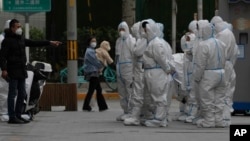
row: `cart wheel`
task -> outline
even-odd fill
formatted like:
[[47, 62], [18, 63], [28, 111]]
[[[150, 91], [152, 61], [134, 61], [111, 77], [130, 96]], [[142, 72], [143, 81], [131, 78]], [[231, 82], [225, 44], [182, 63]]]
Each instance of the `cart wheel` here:
[[33, 121], [34, 117], [34, 116], [33, 112], [29, 110], [28, 112], [27, 110], [27, 114], [30, 118], [28, 119], [31, 121]]
[[33, 121], [34, 119], [34, 114], [31, 112], [29, 112], [30, 120]]
[[244, 113], [245, 116], [250, 116], [250, 110], [245, 110]]
[[236, 114], [235, 109], [231, 114], [231, 116], [235, 116]]
[[33, 121], [34, 119], [35, 118], [33, 114], [30, 116], [30, 120]]

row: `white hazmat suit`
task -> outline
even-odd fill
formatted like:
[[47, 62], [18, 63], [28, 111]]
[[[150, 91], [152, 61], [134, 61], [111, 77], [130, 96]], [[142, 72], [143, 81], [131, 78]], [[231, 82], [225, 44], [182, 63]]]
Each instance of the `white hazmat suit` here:
[[144, 100], [144, 78], [143, 80], [144, 74], [144, 70], [142, 64], [143, 64], [142, 59], [142, 57], [147, 45], [147, 42], [145, 38], [141, 38], [139, 31], [140, 25], [142, 23], [138, 22], [131, 27], [132, 35], [134, 35], [136, 38], [137, 39], [135, 48], [134, 49], [134, 72], [133, 70], [134, 76], [134, 90], [133, 94], [131, 98], [131, 102], [132, 108], [130, 117], [125, 119], [124, 121], [124, 125], [140, 125], [140, 116], [142, 111], [141, 111], [143, 106]]
[[225, 43], [226, 46], [225, 51], [226, 62], [225, 66], [225, 70], [226, 90], [226, 95], [224, 111], [224, 119], [228, 126], [231, 124], [231, 112], [233, 112], [233, 106], [232, 108], [233, 102], [233, 95], [235, 90], [236, 80], [236, 74], [234, 70], [234, 67], [237, 57], [239, 51], [238, 50], [238, 46], [237, 48], [235, 37], [231, 30], [229, 30], [230, 25], [227, 23], [225, 22], [215, 23], [216, 38], [220, 40]]
[[[1, 118], [0, 120], [5, 121], [9, 120], [8, 119], [7, 110], [7, 104], [8, 88], [8, 84], [1, 76], [0, 78], [0, 118]], [[3, 30], [4, 29], [5, 29], [9, 28], [9, 24], [11, 20], [7, 20], [5, 23]], [[1, 44], [4, 39], [4, 31], [1, 35], [0, 33], [0, 50], [1, 48]], [[1, 74], [1, 69], [0, 72]]]
[[197, 45], [197, 38], [195, 34], [196, 32], [197, 34], [197, 26], [198, 22], [196, 20], [192, 20], [194, 21], [191, 21], [188, 27], [189, 31], [181, 38], [181, 47], [184, 52], [184, 56], [183, 71], [184, 77], [181, 88], [185, 91], [186, 101], [188, 101], [184, 106], [184, 114], [181, 115], [178, 119], [178, 120], [188, 122], [192, 122], [192, 119], [194, 119], [197, 112], [197, 101], [193, 102], [195, 98], [195, 97], [194, 93], [190, 93], [193, 86], [193, 81], [192, 77], [193, 73], [193, 54], [192, 50], [196, 47], [193, 47]]
[[117, 78], [118, 92], [120, 96], [120, 103], [121, 107], [123, 110], [123, 114], [117, 117], [117, 121], [124, 121], [124, 119], [128, 117], [131, 112], [131, 97], [133, 94], [133, 52], [136, 42], [135, 38], [133, 38], [129, 31], [129, 28], [126, 22], [121, 22], [118, 27], [118, 29], [120, 36], [117, 40], [116, 43], [115, 47], [116, 51], [116, 66]]
[[226, 84], [225, 79], [225, 71], [224, 69], [226, 60], [225, 59], [225, 44], [214, 37], [214, 30], [211, 24], [205, 24], [201, 29], [201, 33], [203, 41], [199, 43], [199, 47], [197, 49], [197, 54], [195, 57], [195, 61], [194, 76], [194, 80], [199, 84], [200, 106], [201, 113], [204, 119], [197, 123], [198, 127], [224, 127], [225, 125], [223, 119], [223, 111], [225, 103], [224, 104], [225, 94], [225, 88]]
[[[186, 122], [190, 122], [191, 119], [192, 121], [192, 123], [195, 124], [201, 119], [202, 119], [202, 115], [200, 113], [200, 105], [199, 90], [199, 86], [197, 82], [193, 80], [195, 79], [192, 76], [192, 83], [191, 90], [188, 96], [187, 101], [187, 107], [194, 107], [194, 109], [197, 109], [194, 119], [192, 116], [192, 115], [187, 117], [185, 120]], [[203, 40], [202, 37], [202, 30], [201, 30], [204, 26], [205, 25], [206, 25], [210, 22], [207, 20], [199, 20], [196, 26], [197, 30], [193, 30], [195, 34], [196, 38], [194, 43], [193, 46], [192, 50], [192, 54], [193, 70], [195, 67], [196, 61], [197, 51], [199, 47], [199, 43]], [[195, 111], [196, 110], [192, 110], [193, 114]], [[189, 108], [186, 108], [186, 112], [187, 110]], [[195, 75], [194, 73], [193, 71], [193, 75]]]
[[168, 61], [167, 62], [168, 58], [172, 58], [172, 52], [169, 52], [171, 49], [162, 38], [157, 37], [157, 33], [159, 33], [159, 29], [155, 23], [146, 20], [142, 22], [142, 27], [144, 27], [145, 31], [146, 38], [148, 42], [147, 48], [143, 56], [144, 73], [145, 85], [145, 93], [149, 94], [155, 107], [154, 118], [155, 119], [150, 120], [146, 120], [145, 125], [145, 126], [156, 127], [163, 127], [167, 126], [167, 116], [166, 118], [167, 110], [167, 99], [168, 85], [168, 81], [167, 79], [171, 72], [171, 67]]

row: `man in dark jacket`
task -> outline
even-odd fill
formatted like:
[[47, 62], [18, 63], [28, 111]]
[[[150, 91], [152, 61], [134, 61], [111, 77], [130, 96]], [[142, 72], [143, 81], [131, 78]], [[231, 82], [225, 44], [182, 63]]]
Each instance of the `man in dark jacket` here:
[[[29, 121], [21, 117], [22, 112], [24, 107], [23, 104], [24, 100], [26, 96], [25, 85], [25, 80], [27, 77], [26, 64], [27, 60], [26, 58], [25, 47], [27, 46], [32, 47], [45, 46], [50, 45], [57, 46], [61, 44], [61, 42], [55, 41], [34, 41], [26, 39], [23, 37], [21, 25], [19, 21], [15, 19], [11, 19], [9, 26], [9, 29], [5, 30], [5, 38], [2, 43], [2, 47], [0, 51], [0, 63], [2, 71], [2, 77], [8, 81], [9, 83], [9, 88], [7, 102], [8, 100], [8, 111], [9, 119], [8, 123], [13, 124], [28, 123]], [[17, 95], [16, 104], [15, 103], [15, 98]]]

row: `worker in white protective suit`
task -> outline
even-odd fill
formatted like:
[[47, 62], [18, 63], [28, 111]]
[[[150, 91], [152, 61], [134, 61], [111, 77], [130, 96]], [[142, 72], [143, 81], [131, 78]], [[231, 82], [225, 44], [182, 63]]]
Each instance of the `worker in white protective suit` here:
[[[0, 78], [0, 121], [8, 121], [8, 115], [7, 104], [8, 88], [8, 84], [1, 76]], [[5, 23], [3, 30], [4, 28], [4, 30], [9, 28], [10, 19], [9, 21], [8, 19]], [[1, 35], [0, 33], [0, 50], [1, 48], [1, 44], [4, 38], [4, 31]], [[0, 72], [1, 74], [1, 69]]]
[[[197, 41], [198, 39], [195, 34], [197, 34], [197, 24], [198, 24], [197, 20], [192, 20], [188, 26], [189, 32], [182, 36], [181, 41], [181, 47], [184, 53], [183, 73], [184, 77], [181, 87], [184, 92], [184, 94], [182, 97], [185, 99], [181, 100], [181, 102], [183, 107], [183, 111], [178, 118], [178, 120], [187, 122], [191, 123], [195, 116], [196, 115], [198, 106], [196, 101], [193, 102], [192, 100], [196, 98], [195, 97], [194, 93], [191, 93], [191, 96], [190, 93], [192, 88], [193, 82], [192, 76], [193, 74], [193, 54], [192, 50], [196, 47], [193, 47], [197, 45]], [[187, 100], [190, 99], [189, 101]]]
[[167, 56], [166, 61], [169, 65], [171, 69], [171, 75], [168, 75], [166, 79], [167, 79], [167, 91], [168, 89], [167, 96], [167, 120], [170, 121], [171, 121], [171, 119], [169, 115], [169, 111], [172, 100], [172, 97], [174, 93], [175, 89], [175, 82], [173, 78], [173, 75], [176, 71], [175, 65], [175, 61], [172, 53], [172, 50], [169, 44], [165, 39], [164, 41], [164, 32], [163, 34], [164, 29], [164, 25], [161, 23], [156, 23], [156, 24], [159, 29], [157, 34], [157, 38], [158, 37], [164, 42], [167, 52]]
[[182, 92], [183, 94], [182, 98], [180, 103], [186, 103], [180, 106], [182, 106], [180, 110], [182, 112], [178, 118], [178, 120], [183, 121], [189, 123], [193, 122], [195, 124], [200, 118], [201, 120], [201, 116], [199, 113], [199, 101], [198, 96], [199, 98], [198, 90], [199, 86], [197, 84], [193, 79], [193, 70], [195, 66], [195, 61], [194, 57], [196, 54], [199, 42], [202, 40], [201, 35], [201, 31], [199, 30], [199, 26], [201, 29], [203, 25], [209, 23], [208, 20], [200, 20], [198, 21], [195, 20], [191, 21], [188, 27], [189, 31], [181, 38], [181, 46], [184, 53], [185, 58], [183, 68], [184, 78], [182, 82], [180, 94]]
[[216, 38], [220, 40], [225, 43], [226, 46], [225, 51], [226, 59], [225, 70], [226, 90], [226, 95], [224, 111], [223, 117], [224, 117], [225, 122], [227, 125], [228, 127], [231, 123], [231, 114], [233, 111], [233, 106], [232, 108], [233, 102], [233, 97], [235, 89], [236, 81], [236, 74], [234, 68], [235, 63], [238, 55], [238, 48], [236, 42], [235, 37], [230, 28], [231, 27], [229, 23], [222, 21], [224, 22], [215, 23]]
[[[192, 78], [190, 83], [186, 83], [192, 85], [187, 85], [186, 88], [190, 89], [190, 90], [187, 95], [186, 107], [185, 108], [185, 113], [189, 113], [185, 120], [185, 122], [190, 123], [191, 121], [194, 125], [195, 124], [201, 119], [202, 119], [202, 115], [200, 113], [200, 107], [199, 90], [199, 86], [197, 82], [193, 80], [193, 75], [196, 75], [193, 73], [195, 66], [195, 64], [197, 60], [195, 59], [197, 54], [197, 49], [199, 48], [198, 44], [203, 40], [202, 38], [202, 34], [201, 30], [203, 26], [209, 23], [208, 20], [200, 20], [196, 23], [195, 21], [190, 23], [189, 25], [189, 29], [195, 34], [195, 38], [194, 43], [189, 44], [192, 45], [192, 50], [191, 55], [189, 51], [188, 56], [189, 54], [188, 59], [192, 59], [192, 66], [193, 68], [191, 78]], [[190, 80], [190, 78], [186, 80]], [[187, 78], [186, 76], [185, 78]], [[190, 69], [189, 70], [190, 72]]]
[[120, 104], [123, 111], [121, 115], [116, 118], [117, 121], [124, 121], [125, 118], [128, 118], [131, 113], [131, 97], [133, 94], [133, 86], [134, 88], [133, 79], [133, 52], [135, 47], [136, 41], [134, 37], [130, 34], [128, 24], [124, 21], [120, 23], [118, 27], [118, 31], [120, 36], [116, 41], [116, 46], [115, 44], [116, 53], [115, 51], [116, 57], [116, 65], [117, 79], [118, 91], [120, 98]]
[[168, 81], [167, 79], [171, 72], [171, 67], [167, 59], [172, 57], [172, 52], [168, 52], [168, 48], [170, 48], [164, 41], [164, 40], [158, 37], [157, 36], [158, 31], [159, 29], [156, 24], [156, 23], [148, 21], [149, 20], [144, 20], [141, 25], [142, 29], [145, 33], [146, 34], [144, 34], [146, 38], [148, 43], [147, 48], [144, 53], [143, 58], [145, 89], [145, 93], [149, 94], [155, 107], [154, 115], [154, 119], [148, 120], [145, 121], [144, 125], [148, 127], [165, 127], [168, 125], [167, 120], [167, 103]]
[[136, 44], [134, 50], [134, 72], [133, 70], [134, 76], [134, 92], [132, 96], [131, 101], [132, 108], [130, 117], [125, 119], [124, 121], [124, 125], [132, 125], [136, 126], [140, 125], [140, 116], [142, 111], [144, 100], [144, 95], [143, 97], [144, 91], [144, 85], [143, 80], [144, 70], [142, 64], [143, 64], [142, 59], [142, 57], [147, 45], [147, 42], [145, 38], [141, 38], [141, 36], [139, 32], [140, 24], [140, 22], [136, 22], [131, 28], [132, 35], [136, 38]]
[[[130, 117], [125, 119], [124, 122], [125, 125], [136, 125], [136, 126], [140, 124], [140, 120], [142, 122], [146, 120], [147, 119], [153, 119], [153, 115], [154, 107], [151, 100], [150, 96], [146, 94], [144, 96], [144, 70], [142, 64], [142, 57], [145, 50], [147, 46], [147, 41], [146, 39], [141, 37], [140, 28], [140, 26], [141, 22], [137, 22], [131, 27], [132, 35], [134, 35], [135, 36], [137, 40], [136, 45], [134, 52], [134, 57], [135, 61], [134, 65], [134, 94], [132, 98], [132, 104], [130, 105], [133, 105], [132, 110]], [[160, 23], [156, 23], [159, 30], [157, 34], [158, 37], [163, 38], [164, 36], [163, 32], [164, 26]], [[154, 23], [153, 19], [149, 19], [146, 21]]]
[[194, 79], [199, 85], [200, 107], [201, 113], [204, 119], [197, 123], [197, 127], [225, 127], [223, 119], [223, 111], [225, 103], [224, 104], [226, 83], [225, 80], [225, 61], [226, 63], [225, 56], [225, 44], [219, 40], [214, 37], [214, 30], [212, 25], [209, 23], [204, 25], [201, 29], [201, 33], [203, 41], [199, 43], [199, 47], [197, 49], [197, 53], [195, 57]]

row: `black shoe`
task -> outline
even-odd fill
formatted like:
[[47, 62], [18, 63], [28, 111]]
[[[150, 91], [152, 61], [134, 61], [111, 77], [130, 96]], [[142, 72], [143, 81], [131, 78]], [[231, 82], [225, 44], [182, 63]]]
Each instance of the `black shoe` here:
[[108, 108], [103, 108], [105, 109], [99, 109], [99, 112], [102, 112], [108, 110]]
[[10, 118], [8, 122], [10, 124], [24, 124], [24, 121], [21, 120], [15, 117], [16, 118]]
[[21, 117], [18, 117], [16, 118], [24, 122], [25, 123], [29, 123], [31, 121], [26, 119], [25, 119]]
[[91, 112], [92, 110], [92, 108], [91, 107], [85, 108], [86, 107], [82, 108], [83, 111], [87, 111]]

